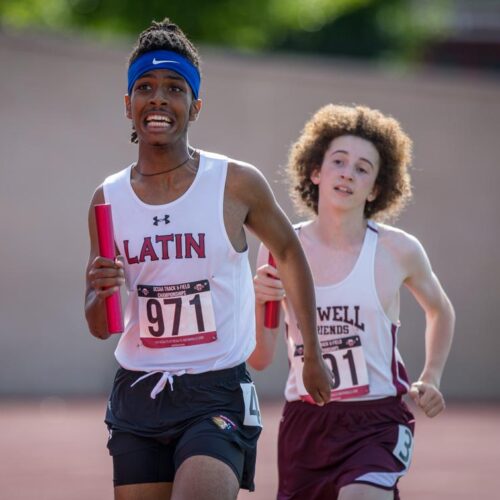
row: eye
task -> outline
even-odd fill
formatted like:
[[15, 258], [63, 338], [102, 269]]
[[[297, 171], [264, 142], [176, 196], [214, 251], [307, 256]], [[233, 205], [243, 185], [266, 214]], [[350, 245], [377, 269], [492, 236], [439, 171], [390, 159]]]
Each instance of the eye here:
[[368, 173], [368, 171], [365, 167], [361, 166], [358, 166], [357, 169], [358, 172], [363, 173]]
[[147, 82], [141, 82], [136, 85], [135, 90], [141, 92], [145, 92], [151, 90], [152, 86]]
[[178, 94], [187, 92], [186, 91], [187, 87], [182, 80], [176, 80], [170, 80], [169, 82], [165, 82], [165, 90], [173, 94]]
[[339, 159], [334, 159], [333, 162], [334, 165], [339, 166], [343, 164], [343, 160]]

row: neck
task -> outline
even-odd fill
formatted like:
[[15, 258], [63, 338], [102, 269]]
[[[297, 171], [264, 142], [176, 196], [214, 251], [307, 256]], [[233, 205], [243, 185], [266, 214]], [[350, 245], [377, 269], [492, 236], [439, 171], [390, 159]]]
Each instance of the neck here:
[[139, 143], [139, 152], [136, 167], [140, 172], [149, 175], [173, 169], [186, 159], [193, 156], [194, 149], [190, 147], [186, 141], [178, 141], [177, 143], [157, 146], [141, 143]]
[[318, 209], [318, 215], [311, 226], [315, 236], [322, 244], [338, 248], [346, 248], [358, 245], [363, 241], [367, 225], [367, 221], [362, 212], [356, 211], [349, 211], [327, 210], [320, 206]]

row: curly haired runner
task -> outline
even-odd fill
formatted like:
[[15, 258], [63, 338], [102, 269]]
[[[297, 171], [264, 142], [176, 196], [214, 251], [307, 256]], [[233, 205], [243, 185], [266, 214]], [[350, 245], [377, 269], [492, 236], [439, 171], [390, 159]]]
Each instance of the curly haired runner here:
[[[454, 310], [431, 267], [424, 250], [416, 238], [394, 227], [377, 222], [397, 215], [411, 196], [408, 168], [411, 157], [411, 142], [396, 120], [370, 108], [326, 105], [312, 117], [291, 150], [288, 165], [292, 196], [298, 207], [313, 213], [312, 219], [297, 225], [296, 229], [313, 274], [317, 307], [317, 332], [324, 356], [335, 375], [331, 402], [322, 408], [312, 403], [301, 381], [303, 338], [294, 307], [281, 284], [281, 266], [277, 263], [278, 271], [268, 264], [268, 250], [261, 245], [258, 260], [258, 270], [254, 280], [256, 296], [257, 347], [248, 361], [255, 369], [264, 369], [272, 360], [276, 344], [277, 330], [268, 330], [263, 327], [264, 302], [283, 299], [290, 369], [285, 392], [286, 401], [280, 426], [278, 445], [279, 475], [278, 500], [399, 499], [397, 482], [407, 471], [412, 457], [414, 418], [400, 397], [408, 392], [427, 416], [433, 417], [444, 409], [444, 399], [438, 387], [451, 344], [454, 326]], [[403, 285], [409, 289], [426, 314], [426, 356], [424, 369], [418, 380], [410, 385], [396, 345], [399, 326], [399, 293]]]
[[[189, 123], [196, 120], [201, 109], [199, 60], [196, 50], [178, 26], [166, 19], [143, 32], [130, 58], [125, 110], [133, 126], [132, 142], [138, 142], [138, 162], [107, 178], [94, 194], [89, 214], [91, 248], [86, 276], [87, 282], [85, 312], [91, 334], [101, 339], [108, 338], [104, 299], [125, 283], [128, 294], [124, 331], [115, 352], [119, 364], [105, 418], [111, 435], [107, 446], [113, 458], [115, 498], [121, 500], [200, 499], [235, 500], [240, 487], [253, 490], [256, 444], [261, 428], [257, 395], [244, 363], [255, 347], [254, 296], [244, 226], [250, 228], [271, 249], [280, 265], [283, 282], [302, 326], [305, 346], [304, 384], [318, 405], [329, 401], [332, 383], [316, 335], [313, 282], [300, 242], [261, 173], [251, 165], [190, 147], [187, 136]], [[115, 261], [99, 257], [93, 206], [106, 202], [112, 205], [115, 242], [122, 259]]]

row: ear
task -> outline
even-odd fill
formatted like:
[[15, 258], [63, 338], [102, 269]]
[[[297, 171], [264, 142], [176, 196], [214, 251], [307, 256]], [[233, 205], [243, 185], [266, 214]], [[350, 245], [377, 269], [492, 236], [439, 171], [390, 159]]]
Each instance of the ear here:
[[131, 102], [130, 97], [127, 93], [124, 97], [125, 110], [125, 114], [128, 119], [132, 119], [131, 106]]
[[190, 107], [189, 117], [189, 121], [193, 122], [197, 120], [200, 112], [202, 108], [202, 100], [200, 99], [196, 99], [198, 100], [193, 100]]
[[310, 179], [313, 184], [318, 185], [320, 181], [320, 169], [316, 168], [311, 172], [310, 177]]
[[367, 202], [373, 202], [378, 196], [379, 192], [379, 188], [378, 186], [374, 186], [367, 198]]

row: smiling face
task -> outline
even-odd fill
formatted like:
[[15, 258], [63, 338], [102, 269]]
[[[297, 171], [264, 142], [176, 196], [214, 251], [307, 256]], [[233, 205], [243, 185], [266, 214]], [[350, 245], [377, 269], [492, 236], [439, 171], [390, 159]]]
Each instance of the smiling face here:
[[201, 108], [201, 100], [194, 100], [189, 85], [179, 74], [171, 70], [162, 69], [149, 71], [137, 79], [130, 95], [125, 96], [126, 115], [132, 122], [140, 142], [156, 146], [174, 143], [179, 139], [185, 138], [190, 121], [195, 121]]
[[377, 194], [375, 184], [379, 170], [380, 158], [378, 151], [372, 143], [359, 137], [351, 135], [344, 135], [334, 139], [326, 151], [320, 168], [313, 171], [310, 178], [312, 182], [318, 186], [319, 192], [318, 210], [320, 211], [322, 206], [326, 207], [330, 206], [342, 210], [360, 210], [362, 214], [366, 203], [375, 200]]

